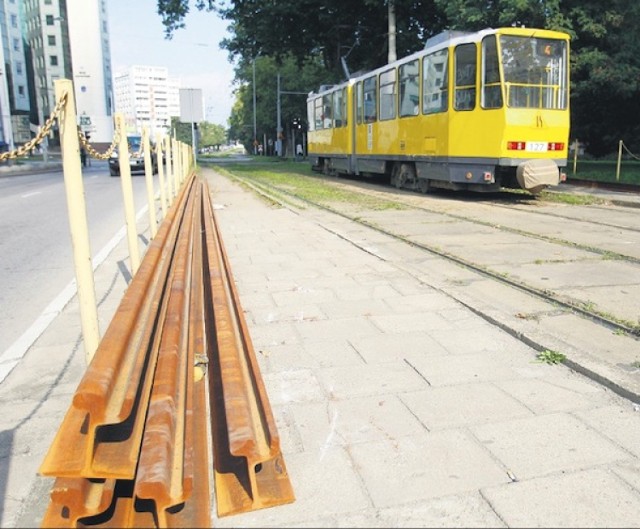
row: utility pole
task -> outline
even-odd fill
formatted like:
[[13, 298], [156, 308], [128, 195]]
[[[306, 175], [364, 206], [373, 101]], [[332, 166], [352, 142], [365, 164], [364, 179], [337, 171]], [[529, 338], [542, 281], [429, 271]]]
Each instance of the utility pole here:
[[282, 156], [282, 129], [281, 118], [280, 87], [280, 75], [278, 72], [277, 77], [277, 128], [276, 151], [278, 156]]
[[257, 132], [256, 109], [256, 81], [255, 60], [255, 56], [252, 61], [253, 75], [253, 135], [254, 155], [257, 154]]
[[395, 4], [395, 0], [388, 0], [388, 63], [391, 63], [397, 60], [396, 43], [396, 23]]
[[307, 92], [291, 91], [285, 91], [281, 90], [280, 85], [280, 75], [278, 72], [277, 77], [277, 134], [276, 149], [278, 156], [282, 156], [282, 132], [283, 132], [281, 120], [281, 94], [288, 94], [307, 95]]

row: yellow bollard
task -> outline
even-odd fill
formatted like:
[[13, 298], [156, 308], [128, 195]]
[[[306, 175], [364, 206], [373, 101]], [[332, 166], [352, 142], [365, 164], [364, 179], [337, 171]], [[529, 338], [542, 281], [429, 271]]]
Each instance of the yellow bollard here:
[[159, 132], [156, 137], [157, 156], [158, 170], [158, 176], [160, 191], [161, 210], [163, 219], [166, 217], [167, 207], [166, 193], [164, 175], [164, 168], [163, 139]]
[[168, 135], [165, 139], [166, 144], [167, 168], [167, 173], [168, 195], [170, 204], [172, 204], [175, 196], [173, 189], [173, 177], [174, 169], [173, 165], [172, 156], [171, 137]]
[[181, 181], [181, 171], [179, 149], [179, 143], [177, 139], [173, 138], [172, 141], [172, 146], [174, 165], [174, 184], [176, 191], [180, 189]]
[[118, 148], [120, 173], [126, 224], [130, 258], [131, 272], [134, 276], [140, 264], [140, 259], [137, 238], [137, 230], [135, 216], [135, 212], [130, 165], [129, 148], [126, 131], [124, 117], [122, 113], [115, 113], [116, 127], [120, 132], [120, 136]]
[[148, 127], [144, 126], [142, 133], [142, 140], [144, 153], [145, 177], [149, 212], [150, 234], [152, 239], [154, 238], [157, 232], [156, 210], [154, 194], [153, 179], [154, 171], [151, 156], [149, 134]]
[[100, 340], [95, 289], [84, 193], [77, 126], [77, 119], [72, 80], [62, 79], [54, 82], [56, 101], [59, 101], [66, 93], [67, 101], [59, 119], [60, 138], [65, 186], [72, 243], [83, 338], [87, 363], [92, 360]]
[[616, 173], [616, 181], [619, 182], [620, 177], [621, 159], [622, 155], [623, 141], [619, 140], [618, 156], [617, 160]]

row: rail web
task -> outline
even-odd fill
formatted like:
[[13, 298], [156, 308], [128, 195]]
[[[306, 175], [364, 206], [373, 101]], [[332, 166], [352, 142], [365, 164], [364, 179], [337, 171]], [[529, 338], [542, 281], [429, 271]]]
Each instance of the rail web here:
[[293, 502], [294, 498], [274, 420], [215, 218], [206, 182], [193, 175], [184, 184], [180, 194], [160, 226], [76, 390], [70, 406], [39, 470], [42, 475], [55, 477], [42, 527], [207, 527], [211, 525], [211, 475], [214, 481], [218, 517]]

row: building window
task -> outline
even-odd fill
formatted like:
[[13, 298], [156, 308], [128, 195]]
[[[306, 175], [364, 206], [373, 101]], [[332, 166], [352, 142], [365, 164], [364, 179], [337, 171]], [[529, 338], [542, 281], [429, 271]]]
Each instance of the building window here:
[[20, 49], [20, 40], [17, 38], [13, 38], [13, 47], [14, 51], [19, 51]]
[[25, 93], [25, 89], [23, 85], [19, 85], [18, 88], [18, 92], [19, 96], [24, 97]]
[[46, 25], [51, 26], [55, 25], [54, 24], [54, 16], [52, 15], [46, 15]]
[[50, 58], [50, 65], [53, 66], [57, 66], [58, 64], [58, 57], [55, 55], [51, 55]]
[[44, 4], [47, 5], [52, 5], [52, 0], [44, 0]]
[[17, 15], [13, 14], [11, 14], [10, 17], [11, 25], [13, 28], [17, 28], [18, 26]]
[[47, 35], [48, 43], [50, 46], [55, 46], [56, 44], [56, 39], [55, 35]]
[[21, 75], [23, 72], [23, 67], [21, 61], [16, 61], [15, 65], [16, 71], [16, 73]]

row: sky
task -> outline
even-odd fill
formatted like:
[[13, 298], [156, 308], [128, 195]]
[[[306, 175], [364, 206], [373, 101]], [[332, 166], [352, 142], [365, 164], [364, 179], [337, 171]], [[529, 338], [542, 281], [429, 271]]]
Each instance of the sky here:
[[220, 50], [219, 44], [227, 35], [227, 22], [219, 18], [215, 13], [197, 10], [191, 0], [191, 10], [185, 18], [186, 27], [175, 31], [171, 40], [165, 40], [161, 17], [157, 13], [157, 0], [107, 0], [107, 7], [111, 52], [112, 69], [115, 74], [133, 65], [167, 67], [169, 76], [180, 80], [180, 88], [200, 88], [203, 92], [206, 121], [226, 126], [233, 103], [233, 65], [229, 62], [227, 50]]

